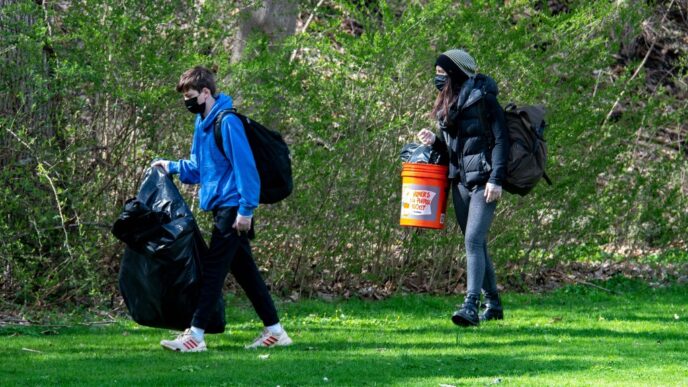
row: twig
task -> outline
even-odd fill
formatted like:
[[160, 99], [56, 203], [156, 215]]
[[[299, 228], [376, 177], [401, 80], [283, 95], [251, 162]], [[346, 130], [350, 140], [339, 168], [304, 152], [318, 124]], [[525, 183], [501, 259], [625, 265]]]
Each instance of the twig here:
[[[640, 64], [636, 69], [632, 76], [626, 83], [623, 89], [605, 118], [601, 126], [604, 127], [612, 115], [615, 109], [618, 105], [621, 100], [624, 96], [627, 90], [628, 85], [634, 80], [641, 70], [645, 65], [655, 46], [658, 39], [655, 39], [652, 43], [645, 56]], [[674, 4], [675, 0], [672, 0], [667, 9], [661, 20], [660, 25], [662, 25], [667, 17], [669, 12]]]
[[1, 51], [0, 50], [0, 55], [4, 55], [5, 53], [16, 49], [16, 45], [11, 45], [5, 49]]
[[44, 21], [47, 27], [48, 36], [52, 39], [52, 26], [51, 26], [47, 8], [46, 5], [46, 1], [44, 0], [42, 1], [41, 2], [41, 6], [43, 11], [44, 17]]
[[598, 70], [598, 75], [597, 73], [596, 81], [593, 92], [592, 96], [593, 100], [596, 96], [596, 95], [600, 81], [600, 78], [602, 74], [602, 70]]
[[71, 328], [79, 326], [88, 327], [93, 326], [114, 324], [118, 321], [114, 320], [106, 320], [104, 321], [99, 321], [87, 323], [79, 323], [71, 325], [63, 324], [33, 324], [29, 322], [29, 324], [13, 323], [0, 323], [0, 326], [5, 327], [24, 327], [53, 328]]
[[22, 348], [23, 352], [24, 351], [35, 353], [42, 353], [44, 352], [32, 349], [26, 348]]
[[29, 144], [27, 143], [23, 140], [16, 134], [11, 130], [11, 126], [12, 128], [14, 124], [14, 119], [10, 125], [10, 128], [5, 128], [7, 132], [8, 132], [12, 135], [25, 147], [32, 153], [35, 153]]
[[[320, 0], [315, 7], [304, 25], [300, 33], [304, 33], [309, 25], [313, 19], [316, 11], [321, 6], [324, 1], [325, 0]], [[299, 48], [294, 49], [290, 57], [289, 63], [292, 63], [296, 56], [300, 50], [300, 46]]]
[[324, 0], [320, 0], [317, 4], [313, 10], [311, 14], [304, 25], [304, 26], [300, 32], [300, 33], [304, 33], [311, 22], [313, 20], [315, 13], [317, 10], [322, 4]]
[[49, 173], [44, 167], [43, 163], [38, 163], [38, 172], [46, 178], [53, 192], [57, 207], [60, 218], [65, 240], [64, 244], [71, 259], [73, 259], [73, 254], [69, 242], [69, 238], [66, 224], [59, 199], [58, 193], [52, 179], [49, 175]]
[[[43, 251], [43, 244], [41, 238], [41, 232], [38, 227], [37, 223], [34, 217], [32, 216], [30, 216], [30, 222], [33, 226], [35, 230], [37, 235], [37, 239], [39, 246], [39, 251]], [[28, 233], [24, 234], [27, 235]], [[21, 238], [16, 238], [19, 239]]]
[[594, 284], [586, 281], [575, 278], [572, 278], [573, 281], [578, 283], [581, 284], [589, 286], [605, 291], [609, 293], [620, 295], [620, 293]]
[[573, 277], [571, 277], [562, 272], [558, 270], [555, 271], [560, 274], [563, 278], [567, 278], [573, 281], [574, 282], [584, 285], [590, 286], [607, 292], [612, 294], [621, 295], [621, 293], [608, 289], [592, 283]]
[[[47, 179], [50, 186], [53, 192], [55, 198], [58, 211], [60, 216], [62, 228], [64, 233], [65, 239], [65, 246], [70, 257], [70, 259], [73, 259], [73, 255], [69, 241], [67, 229], [65, 224], [65, 220], [60, 203], [58, 194], [52, 179], [49, 175], [48, 171], [45, 169], [44, 164], [48, 165], [47, 163], [43, 163], [37, 156], [36, 159], [38, 162], [38, 171], [39, 175], [43, 176]], [[12, 135], [33, 154], [38, 154], [31, 147], [30, 145], [20, 138], [17, 134], [12, 131], [10, 126], [10, 128], [6, 128], [6, 131]], [[14, 123], [13, 120], [12, 127]]]

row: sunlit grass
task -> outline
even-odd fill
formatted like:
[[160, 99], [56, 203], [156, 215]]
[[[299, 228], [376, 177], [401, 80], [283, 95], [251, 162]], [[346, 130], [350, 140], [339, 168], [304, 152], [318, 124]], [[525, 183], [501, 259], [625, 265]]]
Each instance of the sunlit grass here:
[[506, 320], [461, 330], [451, 324], [449, 317], [458, 298], [404, 295], [377, 302], [358, 300], [328, 302], [311, 300], [280, 304], [283, 322], [296, 343], [292, 347], [253, 351], [242, 349], [260, 330], [258, 321], [243, 296], [231, 297], [228, 304], [228, 332], [207, 337], [208, 353], [182, 354], [163, 351], [158, 344], [159, 340], [173, 336], [170, 331], [141, 327], [129, 321], [119, 321], [111, 326], [32, 328], [7, 327], [0, 329], [0, 374], [3, 385], [262, 385], [268, 386], [339, 385], [484, 385], [496, 383], [514, 385], [672, 385], [688, 383], [688, 334], [688, 287], [680, 285], [669, 288], [653, 289], [636, 282], [614, 281], [604, 284], [613, 294], [587, 287], [569, 287], [547, 295], [505, 294]]

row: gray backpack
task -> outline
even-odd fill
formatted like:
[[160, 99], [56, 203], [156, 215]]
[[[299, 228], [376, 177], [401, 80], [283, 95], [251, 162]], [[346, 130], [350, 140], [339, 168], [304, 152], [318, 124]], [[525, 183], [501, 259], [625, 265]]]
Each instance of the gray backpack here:
[[539, 105], [518, 107], [511, 102], [504, 109], [506, 124], [510, 139], [510, 149], [507, 167], [507, 175], [503, 187], [508, 192], [524, 196], [532, 190], [542, 177], [551, 186], [552, 182], [545, 172], [547, 153], [547, 147], [544, 138], [544, 130], [546, 125], [544, 119], [545, 111], [544, 107]]

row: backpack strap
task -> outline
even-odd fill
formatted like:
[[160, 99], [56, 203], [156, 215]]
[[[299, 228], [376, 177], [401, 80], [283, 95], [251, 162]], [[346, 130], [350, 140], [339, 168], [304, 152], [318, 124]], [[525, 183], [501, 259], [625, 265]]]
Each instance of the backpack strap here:
[[227, 158], [223, 145], [222, 133], [221, 129], [222, 123], [222, 119], [229, 114], [238, 114], [235, 108], [230, 109], [226, 109], [219, 112], [214, 122], [214, 137], [216, 145], [223, 156]]
[[496, 140], [492, 132], [492, 128], [490, 124], [490, 120], [491, 116], [488, 114], [487, 107], [485, 100], [487, 95], [487, 91], [484, 82], [481, 86], [482, 99], [481, 97], [480, 107], [481, 111], [479, 116], [481, 125], [483, 128], [484, 135], [487, 139], [489, 152], [495, 147]]

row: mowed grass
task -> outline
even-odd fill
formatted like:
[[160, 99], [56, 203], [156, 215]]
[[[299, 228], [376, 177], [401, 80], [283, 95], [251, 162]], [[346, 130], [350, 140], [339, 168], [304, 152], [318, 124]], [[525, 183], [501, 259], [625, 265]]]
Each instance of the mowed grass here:
[[614, 290], [610, 293], [590, 287], [569, 287], [547, 295], [505, 294], [506, 319], [467, 329], [456, 328], [448, 318], [459, 298], [401, 295], [382, 301], [355, 300], [328, 302], [312, 300], [279, 304], [283, 322], [296, 343], [292, 347], [253, 351], [242, 349], [259, 331], [260, 325], [243, 295], [228, 297], [228, 330], [225, 334], [207, 336], [209, 351], [205, 353], [183, 354], [161, 350], [159, 340], [174, 336], [172, 331], [142, 327], [126, 320], [107, 326], [0, 328], [0, 385], [196, 385], [211, 386], [234, 385], [270, 386], [385, 385], [399, 386], [480, 385], [688, 385], [688, 285], [654, 289], [639, 283], [619, 280], [601, 284]]

